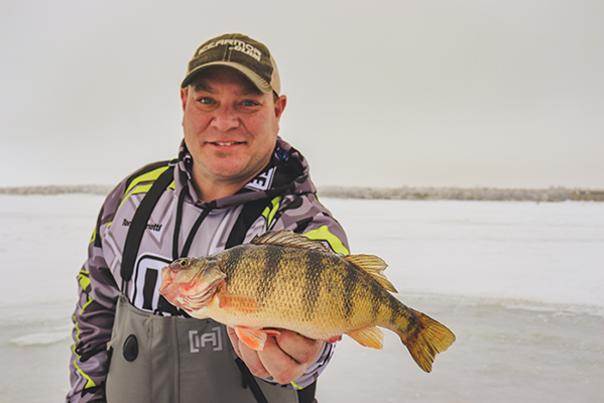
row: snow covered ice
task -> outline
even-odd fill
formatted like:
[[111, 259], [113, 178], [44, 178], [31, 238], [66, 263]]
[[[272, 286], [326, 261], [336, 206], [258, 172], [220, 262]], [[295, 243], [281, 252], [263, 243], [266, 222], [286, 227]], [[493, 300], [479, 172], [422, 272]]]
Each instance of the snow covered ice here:
[[[437, 356], [431, 375], [420, 371], [394, 333], [386, 330], [383, 351], [362, 348], [346, 336], [338, 345], [335, 357], [319, 381], [319, 402], [601, 402], [600, 384], [604, 374], [604, 203], [563, 202], [559, 203], [348, 200], [322, 199], [346, 228], [353, 253], [376, 253], [389, 263], [386, 273], [399, 290], [402, 301], [451, 327], [458, 339], [448, 351]], [[0, 196], [0, 255], [3, 277], [0, 287], [0, 402], [63, 402], [67, 388], [71, 325], [70, 318], [76, 299], [76, 274], [81, 266], [103, 196], [73, 194], [50, 196]]]

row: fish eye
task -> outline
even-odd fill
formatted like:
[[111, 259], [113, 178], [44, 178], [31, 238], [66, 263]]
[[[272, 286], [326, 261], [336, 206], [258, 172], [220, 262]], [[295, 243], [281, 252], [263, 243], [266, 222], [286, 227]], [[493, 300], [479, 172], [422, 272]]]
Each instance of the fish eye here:
[[176, 265], [182, 266], [186, 266], [188, 264], [189, 260], [188, 258], [180, 258], [176, 260], [173, 263]]

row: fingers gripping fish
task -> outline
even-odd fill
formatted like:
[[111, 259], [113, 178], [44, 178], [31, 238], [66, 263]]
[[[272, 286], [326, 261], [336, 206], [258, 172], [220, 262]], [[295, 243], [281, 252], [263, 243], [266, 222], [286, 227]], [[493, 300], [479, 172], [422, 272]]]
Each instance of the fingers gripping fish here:
[[252, 349], [262, 350], [267, 337], [279, 334], [278, 328], [293, 330], [311, 339], [336, 341], [345, 333], [364, 346], [381, 349], [383, 336], [377, 326], [389, 329], [397, 333], [413, 358], [423, 371], [430, 372], [436, 354], [445, 350], [455, 341], [455, 336], [448, 328], [426, 315], [406, 306], [391, 294], [398, 291], [382, 273], [387, 265], [380, 257], [364, 254], [344, 256], [337, 255], [322, 244], [290, 231], [267, 232], [253, 239], [251, 243], [234, 247], [209, 257], [178, 259], [162, 270], [163, 281], [160, 292], [169, 302], [197, 318], [210, 318], [234, 328], [241, 340]]

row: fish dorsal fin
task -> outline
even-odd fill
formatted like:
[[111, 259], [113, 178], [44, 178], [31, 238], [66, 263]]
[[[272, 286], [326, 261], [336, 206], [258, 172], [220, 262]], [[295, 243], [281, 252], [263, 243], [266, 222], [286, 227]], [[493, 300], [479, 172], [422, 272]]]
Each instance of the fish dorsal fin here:
[[321, 252], [328, 252], [333, 253], [320, 241], [312, 240], [302, 235], [293, 232], [289, 230], [279, 230], [281, 231], [268, 232], [254, 238], [250, 243], [257, 245], [272, 245], [285, 247], [289, 247], [313, 250]]
[[383, 272], [387, 266], [387, 265], [382, 259], [374, 255], [359, 254], [355, 255], [349, 255], [344, 257], [345, 260], [372, 276], [382, 287], [391, 292], [397, 293], [398, 292], [392, 283], [384, 276]]

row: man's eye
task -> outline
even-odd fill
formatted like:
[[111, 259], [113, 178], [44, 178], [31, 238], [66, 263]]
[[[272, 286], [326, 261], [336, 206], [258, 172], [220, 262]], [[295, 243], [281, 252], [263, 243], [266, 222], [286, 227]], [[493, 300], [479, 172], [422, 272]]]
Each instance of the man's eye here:
[[215, 103], [214, 99], [213, 99], [209, 97], [202, 97], [200, 98], [199, 98], [198, 102], [205, 105], [212, 105]]
[[254, 107], [259, 105], [259, 103], [253, 100], [243, 100], [241, 103], [242, 106], [247, 107]]

